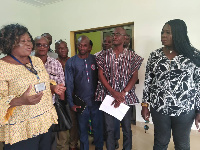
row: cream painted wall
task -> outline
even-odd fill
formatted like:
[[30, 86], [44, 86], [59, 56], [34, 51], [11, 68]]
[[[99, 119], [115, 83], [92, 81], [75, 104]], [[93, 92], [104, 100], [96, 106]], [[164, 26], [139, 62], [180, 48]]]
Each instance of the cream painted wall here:
[[33, 38], [39, 34], [41, 33], [40, 30], [40, 11], [38, 7], [36, 7], [19, 2], [15, 0], [0, 0], [0, 27], [1, 27], [8, 24], [14, 23], [18, 23], [27, 27], [28, 28], [30, 33], [32, 34]]
[[[144, 62], [139, 71], [140, 84], [137, 85], [136, 92], [141, 102], [142, 99], [142, 92], [144, 79], [145, 65], [150, 52], [160, 47], [161, 47], [160, 34], [162, 27], [167, 20], [178, 18], [185, 20], [188, 27], [188, 32], [191, 42], [196, 48], [200, 49], [199, 35], [200, 33], [200, 21], [199, 16], [200, 0], [194, 0], [153, 0], [112, 0], [67, 0], [39, 8], [13, 0], [0, 0], [1, 3], [0, 8], [0, 26], [10, 23], [15, 23], [17, 22], [26, 26], [34, 37], [42, 34], [40, 33], [49, 32], [53, 37], [53, 45], [55, 40], [62, 39], [66, 39], [67, 43], [70, 43], [70, 31], [74, 31], [105, 26], [125, 23], [134, 21], [135, 25], [134, 28], [135, 50], [140, 56], [144, 57]], [[139, 104], [137, 107], [137, 121], [143, 121], [140, 115], [141, 108]], [[54, 49], [54, 45], [50, 46]]]
[[[119, 24], [134, 21], [135, 25], [134, 28], [135, 46], [135, 50], [140, 56], [144, 57], [144, 62], [141, 67], [139, 73], [140, 84], [137, 87], [136, 92], [141, 102], [142, 99], [142, 92], [144, 80], [144, 75], [146, 62], [150, 52], [162, 46], [160, 40], [160, 34], [163, 24], [169, 20], [177, 18], [184, 19], [188, 27], [188, 32], [191, 42], [196, 48], [200, 49], [200, 41], [199, 37], [200, 31], [200, 21], [199, 17], [200, 11], [200, 0], [167, 0], [123, 0], [78, 0], [68, 0], [66, 1], [57, 3], [53, 5], [49, 5], [41, 8], [41, 32], [49, 32], [53, 35], [53, 40], [58, 39], [66, 39], [68, 44], [70, 41], [70, 31], [74, 31], [105, 26]], [[143, 121], [140, 115], [141, 107], [139, 104], [136, 108], [137, 108], [137, 121]]]

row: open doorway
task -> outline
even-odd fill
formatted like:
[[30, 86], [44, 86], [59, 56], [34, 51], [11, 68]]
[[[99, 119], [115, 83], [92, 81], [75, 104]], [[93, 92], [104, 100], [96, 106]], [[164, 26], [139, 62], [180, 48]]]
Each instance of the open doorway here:
[[[71, 53], [71, 56], [73, 56], [78, 53], [77, 52], [76, 42], [79, 36], [84, 35], [88, 36], [89, 38], [93, 43], [93, 47], [91, 53], [91, 54], [95, 54], [97, 52], [102, 50], [102, 43], [105, 36], [109, 35], [113, 32], [114, 28], [118, 27], [122, 27], [125, 29], [131, 40], [130, 41], [130, 48], [134, 50], [134, 22], [129, 22], [127, 23], [120, 24], [107, 26], [103, 27], [100, 27], [89, 29], [75, 31], [71, 31], [70, 34]], [[135, 105], [133, 105], [132, 107], [131, 105], [131, 110], [132, 114], [131, 119], [132, 124], [136, 125], [136, 112]], [[138, 84], [139, 82], [135, 83]]]
[[91, 53], [91, 54], [95, 54], [97, 52], [102, 50], [102, 43], [105, 36], [109, 35], [113, 32], [114, 28], [119, 27], [124, 27], [122, 28], [126, 29], [127, 34], [131, 37], [131, 48], [134, 49], [134, 22], [130, 22], [121, 24], [113, 25], [102, 27], [93, 28], [89, 29], [74, 31], [70, 31], [70, 38], [71, 52], [71, 56], [75, 56], [73, 55], [77, 54], [76, 42], [78, 37], [82, 35], [85, 35], [89, 37], [89, 38], [93, 43], [93, 47]]

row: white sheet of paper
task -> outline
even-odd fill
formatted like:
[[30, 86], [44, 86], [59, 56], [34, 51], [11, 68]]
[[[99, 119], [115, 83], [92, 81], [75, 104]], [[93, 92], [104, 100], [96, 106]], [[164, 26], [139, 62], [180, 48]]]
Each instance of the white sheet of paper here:
[[108, 95], [107, 94], [101, 105], [99, 109], [100, 110], [101, 110], [111, 115], [121, 121], [127, 112], [130, 107], [122, 103], [120, 105], [118, 108], [114, 108], [114, 105], [111, 105], [114, 100], [114, 98]]

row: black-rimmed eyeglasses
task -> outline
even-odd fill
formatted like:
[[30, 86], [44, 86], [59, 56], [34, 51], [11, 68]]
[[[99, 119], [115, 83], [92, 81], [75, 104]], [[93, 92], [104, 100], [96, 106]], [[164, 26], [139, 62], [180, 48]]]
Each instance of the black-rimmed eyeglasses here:
[[46, 44], [36, 43], [36, 45], [35, 43], [36, 47], [42, 47], [46, 48], [50, 45]]
[[126, 34], [116, 33], [112, 33], [111, 36], [114, 37], [114, 36], [117, 37], [122, 36], [126, 36]]

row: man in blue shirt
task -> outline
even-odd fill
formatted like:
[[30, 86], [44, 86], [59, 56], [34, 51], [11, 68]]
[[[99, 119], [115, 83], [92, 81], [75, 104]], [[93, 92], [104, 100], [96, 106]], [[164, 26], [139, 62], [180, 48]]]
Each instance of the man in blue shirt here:
[[80, 149], [83, 150], [89, 150], [88, 131], [88, 122], [89, 118], [91, 118], [94, 135], [94, 138], [95, 150], [103, 150], [103, 141], [102, 118], [102, 113], [99, 109], [100, 103], [95, 101], [94, 102], [95, 96], [94, 98], [97, 85], [98, 78], [98, 74], [96, 62], [95, 57], [94, 55], [89, 54], [90, 47], [89, 43], [90, 41], [88, 37], [83, 35], [78, 38], [78, 42], [77, 45], [79, 53], [68, 60], [65, 66], [65, 78], [67, 90], [66, 89], [67, 99], [68, 101], [70, 106], [73, 111], [77, 112], [77, 109], [81, 107], [76, 105], [75, 105], [73, 101], [72, 93], [79, 97], [81, 99], [86, 103], [86, 107], [83, 113], [77, 113], [78, 115], [78, 119], [80, 135]]

